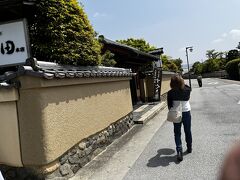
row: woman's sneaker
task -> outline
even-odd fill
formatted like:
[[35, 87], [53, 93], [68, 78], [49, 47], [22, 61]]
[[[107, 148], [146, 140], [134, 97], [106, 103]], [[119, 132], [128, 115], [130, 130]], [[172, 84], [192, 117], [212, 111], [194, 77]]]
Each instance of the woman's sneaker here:
[[178, 161], [182, 161], [183, 159], [183, 155], [182, 151], [178, 152], [177, 153], [177, 159]]

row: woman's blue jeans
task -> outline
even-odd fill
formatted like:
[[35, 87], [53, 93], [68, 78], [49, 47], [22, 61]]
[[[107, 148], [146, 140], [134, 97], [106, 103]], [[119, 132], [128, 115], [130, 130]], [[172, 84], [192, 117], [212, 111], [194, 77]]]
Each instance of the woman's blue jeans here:
[[192, 142], [191, 125], [191, 115], [190, 111], [187, 112], [183, 112], [182, 115], [182, 122], [178, 123], [173, 123], [174, 125], [174, 132], [176, 147], [177, 152], [178, 152], [182, 151], [182, 147], [181, 134], [181, 127], [183, 123], [185, 135], [185, 139], [187, 144], [187, 147], [190, 148], [192, 147]]

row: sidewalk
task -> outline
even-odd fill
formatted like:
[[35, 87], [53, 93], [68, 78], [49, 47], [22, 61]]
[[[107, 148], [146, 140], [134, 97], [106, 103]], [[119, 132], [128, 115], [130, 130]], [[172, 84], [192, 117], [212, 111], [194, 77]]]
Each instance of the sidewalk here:
[[[100, 154], [83, 168], [79, 170], [77, 174], [70, 179], [73, 180], [121, 180], [126, 174], [141, 154], [158, 129], [160, 128], [165, 121], [167, 112], [166, 106], [166, 102], [162, 102], [160, 103], [143, 104], [139, 107], [133, 111], [133, 117], [136, 124], [131, 130], [108, 146], [107, 149]], [[150, 121], [148, 120], [153, 119]]]

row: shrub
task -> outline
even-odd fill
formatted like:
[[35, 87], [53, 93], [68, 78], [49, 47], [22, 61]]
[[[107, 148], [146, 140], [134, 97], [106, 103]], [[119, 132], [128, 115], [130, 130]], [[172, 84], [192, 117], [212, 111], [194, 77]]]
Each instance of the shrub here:
[[230, 78], [231, 79], [236, 80], [240, 80], [239, 75], [240, 77], [239, 73], [238, 64], [240, 63], [240, 59], [234, 59], [236, 60], [229, 61], [226, 65], [226, 70]]
[[101, 63], [101, 46], [96, 38], [96, 34], [93, 29], [89, 22], [87, 17], [82, 8], [78, 3], [77, 0], [40, 0], [36, 7], [35, 15], [29, 19], [29, 26], [31, 45], [32, 55], [39, 60], [54, 62], [61, 64], [78, 65], [97, 65]]

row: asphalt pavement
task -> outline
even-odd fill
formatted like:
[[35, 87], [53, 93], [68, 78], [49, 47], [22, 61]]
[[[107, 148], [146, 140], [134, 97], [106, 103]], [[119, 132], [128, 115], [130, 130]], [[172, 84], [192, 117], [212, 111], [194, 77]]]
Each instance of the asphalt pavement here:
[[[165, 122], [167, 110], [164, 110], [143, 126], [139, 125], [123, 137], [114, 143], [104, 152], [92, 162], [82, 169], [74, 179], [91, 179], [106, 180], [110, 179], [139, 180], [153, 180], [157, 179], [164, 180], [211, 180], [217, 179], [221, 169], [221, 165], [227, 152], [236, 141], [240, 140], [240, 83], [238, 82], [219, 79], [212, 79], [203, 79], [203, 87], [199, 88], [196, 80], [192, 80], [193, 89], [190, 102], [192, 110], [192, 123], [193, 145], [193, 152], [190, 154], [184, 153], [184, 157], [183, 161], [179, 163], [176, 159], [175, 145], [174, 141], [173, 126], [170, 122]], [[183, 148], [186, 150], [184, 139], [184, 134], [182, 129], [182, 136]]]

